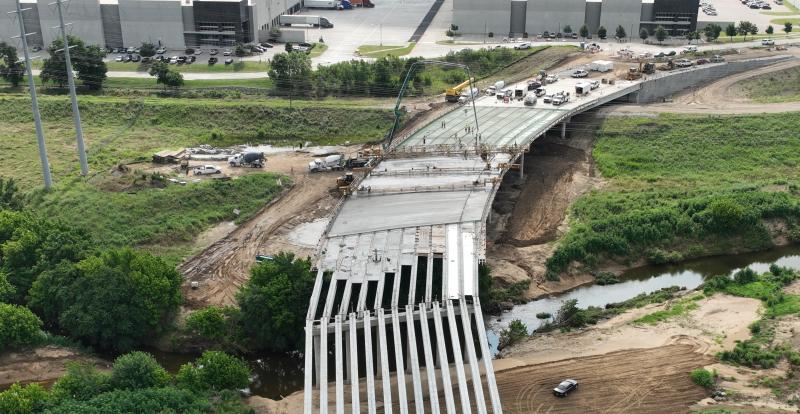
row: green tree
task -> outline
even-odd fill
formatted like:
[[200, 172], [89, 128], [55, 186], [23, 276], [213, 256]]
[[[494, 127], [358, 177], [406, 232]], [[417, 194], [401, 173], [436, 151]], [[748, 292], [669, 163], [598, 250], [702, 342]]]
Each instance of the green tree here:
[[36, 315], [26, 308], [12, 304], [0, 303], [0, 351], [8, 349], [10, 347], [19, 347], [31, 344], [40, 338], [42, 322]]
[[13, 87], [17, 87], [24, 77], [25, 67], [23, 63], [18, 60], [16, 48], [4, 42], [0, 42], [0, 77], [11, 84]]
[[571, 299], [563, 302], [555, 318], [556, 324], [566, 327], [583, 327], [586, 323], [586, 319], [584, 313], [577, 306], [577, 299]]
[[[107, 67], [104, 61], [105, 51], [96, 45], [86, 46], [82, 40], [74, 36], [68, 36], [70, 47], [70, 53], [73, 70], [77, 72], [77, 78], [87, 87], [94, 90], [100, 90], [106, 78]], [[45, 59], [40, 77], [43, 83], [54, 83], [61, 87], [67, 84], [66, 64], [63, 49], [64, 44], [63, 39], [59, 37], [54, 40], [47, 49], [49, 58]]]
[[84, 232], [78, 231], [60, 223], [52, 222], [31, 214], [5, 210], [0, 210], [0, 270], [6, 274], [8, 280], [15, 288], [14, 303], [24, 303], [32, 284], [39, 274], [48, 269], [52, 268], [63, 260], [70, 261], [77, 261], [85, 257], [91, 245], [91, 241]]
[[732, 22], [725, 27], [725, 32], [728, 37], [729, 35], [730, 40], [732, 41], [733, 36], [734, 36], [738, 33], [738, 29]]
[[149, 253], [124, 248], [109, 250], [81, 261], [72, 269], [66, 267], [42, 275], [36, 282], [31, 294], [31, 306], [35, 309], [44, 309], [47, 317], [58, 315], [58, 326], [74, 337], [101, 348], [122, 351], [129, 350], [158, 330], [164, 317], [177, 308], [181, 301], [180, 290], [181, 276], [173, 267]]
[[712, 42], [716, 40], [719, 36], [722, 30], [721, 26], [714, 24], [709, 24], [703, 29], [705, 37], [708, 42]]
[[737, 34], [744, 36], [744, 40], [746, 41], [748, 33], [754, 35], [758, 32], [757, 26], [749, 21], [741, 21], [737, 29]]
[[251, 277], [236, 296], [242, 315], [242, 327], [256, 347], [277, 351], [287, 351], [300, 349], [303, 341], [306, 312], [309, 298], [313, 289], [314, 277], [310, 270], [310, 260], [296, 259], [292, 253], [279, 253], [274, 259], [255, 266], [251, 271]]
[[686, 35], [686, 39], [689, 41], [690, 45], [692, 41], [695, 40], [699, 40], [700, 38], [700, 33], [696, 31], [692, 31], [694, 32], [688, 32]]
[[766, 28], [765, 32], [766, 34], [771, 35], [774, 33], [774, 29], [772, 25], [770, 25]]
[[581, 26], [579, 30], [579, 35], [584, 39], [588, 37], [589, 33], [588, 27], [585, 24]]
[[0, 302], [6, 303], [12, 301], [15, 295], [16, 288], [8, 281], [8, 277], [4, 272], [0, 271]]
[[7, 414], [33, 414], [40, 413], [48, 406], [49, 396], [47, 392], [41, 385], [34, 383], [23, 386], [16, 382], [8, 389], [0, 393], [0, 413]]
[[162, 388], [150, 388], [131, 390], [116, 390], [100, 394], [93, 398], [86, 401], [66, 400], [47, 409], [43, 414], [83, 414], [160, 413], [218, 413], [245, 414], [253, 411], [242, 408], [241, 403], [230, 400], [230, 395], [226, 396], [237, 409], [227, 410], [205, 396], [186, 390], [173, 387], [164, 387]]
[[0, 176], [0, 209], [21, 210], [23, 206], [23, 202], [18, 188], [13, 178], [4, 179]]
[[161, 61], [155, 61], [150, 67], [148, 73], [152, 76], [156, 77], [156, 83], [164, 85], [165, 91], [167, 87], [177, 88], [183, 85], [183, 78], [180, 73], [169, 68], [168, 63]]
[[667, 32], [664, 27], [659, 25], [655, 30], [655, 36], [657, 40], [661, 43], [667, 38]]
[[599, 38], [602, 39], [606, 39], [607, 35], [607, 30], [604, 26], [600, 26], [598, 29], [597, 33]]
[[234, 51], [235, 56], [239, 57], [243, 57], [248, 54], [244, 47], [241, 43], [237, 43], [235, 48]]
[[641, 28], [639, 32], [639, 37], [644, 41], [649, 38], [649, 34], [646, 28]]
[[570, 34], [571, 34], [573, 30], [572, 30], [571, 26], [567, 24], [568, 25], [565, 25], [563, 29], [563, 33]]
[[245, 361], [222, 352], [216, 351], [207, 351], [193, 363], [182, 365], [176, 377], [176, 382], [181, 386], [195, 391], [216, 390], [236, 390], [246, 388], [250, 381], [250, 371]]
[[501, 329], [498, 346], [498, 349], [502, 349], [512, 345], [528, 337], [528, 331], [526, 326], [520, 319], [515, 319], [510, 322], [507, 328]]
[[156, 53], [156, 47], [153, 43], [147, 42], [143, 42], [140, 47], [140, 53], [139, 51], [140, 56], [145, 57], [151, 57], [155, 55]]
[[110, 390], [110, 375], [97, 370], [94, 365], [87, 363], [67, 363], [67, 373], [55, 382], [51, 390], [51, 394], [54, 399], [61, 401], [71, 399], [69, 400], [85, 401]]
[[278, 92], [282, 94], [288, 94], [289, 96], [306, 95], [310, 89], [312, 75], [310, 57], [304, 53], [282, 53], [274, 55], [269, 72], [269, 76], [274, 82], [275, 87]]
[[479, 298], [482, 306], [488, 306], [491, 301], [491, 295], [492, 280], [491, 269], [488, 264], [483, 263], [480, 264], [478, 269], [479, 283], [478, 287], [479, 293]]
[[241, 348], [238, 344], [241, 337], [239, 326], [240, 313], [238, 308], [232, 307], [218, 307], [213, 306], [201, 309], [188, 315], [186, 319], [186, 330], [191, 334], [195, 336], [215, 343], [225, 349], [232, 349]]
[[289, 53], [293, 52], [293, 47], [292, 43], [288, 42], [285, 44], [285, 48], [284, 48], [286, 53]]
[[621, 25], [619, 25], [616, 29], [616, 38], [619, 40], [623, 39], [628, 36], [623, 26]]
[[784, 24], [784, 26], [783, 30], [786, 34], [788, 36], [791, 31], [792, 33], [793, 27], [793, 23], [790, 21], [786, 21]]
[[110, 378], [110, 386], [115, 389], [138, 389], [155, 387], [156, 388], [166, 386], [171, 380], [170, 376], [166, 371], [150, 354], [139, 351], [135, 351], [118, 357], [114, 362]]

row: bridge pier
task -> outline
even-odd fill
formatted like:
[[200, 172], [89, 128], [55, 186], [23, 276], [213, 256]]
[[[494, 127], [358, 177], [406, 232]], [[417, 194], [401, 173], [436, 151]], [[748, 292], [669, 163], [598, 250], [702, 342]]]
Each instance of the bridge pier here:
[[566, 131], [567, 121], [563, 121], [561, 125], [561, 138], [564, 139], [566, 138]]

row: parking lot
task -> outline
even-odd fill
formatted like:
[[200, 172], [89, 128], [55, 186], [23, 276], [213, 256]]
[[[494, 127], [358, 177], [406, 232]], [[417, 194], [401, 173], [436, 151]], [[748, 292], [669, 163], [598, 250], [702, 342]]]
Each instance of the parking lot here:
[[[717, 15], [713, 16], [705, 14], [701, 9], [698, 13], [698, 22], [711, 22], [722, 25], [723, 29], [727, 24], [732, 22], [736, 24], [741, 21], [749, 21], [757, 26], [760, 33], [764, 33], [764, 30], [771, 24], [775, 30], [776, 36], [784, 34], [781, 30], [782, 24], [769, 23], [771, 20], [780, 19], [781, 16], [763, 14], [762, 12], [790, 12], [790, 10], [783, 5], [776, 4], [774, 0], [763, 0], [769, 3], [771, 10], [753, 9], [750, 8], [739, 0], [706, 0], [716, 9]], [[724, 31], [721, 36], [725, 36]]]
[[[365, 44], [377, 45], [381, 44], [402, 46], [406, 45], [409, 39], [432, 5], [432, 0], [378, 0], [374, 8], [355, 8], [348, 10], [305, 9], [301, 14], [322, 16], [331, 21], [335, 27], [326, 29], [308, 28], [307, 41], [312, 42], [318, 41], [321, 35], [329, 49], [318, 59], [319, 63], [327, 64], [357, 58], [355, 52], [358, 47]], [[444, 13], [445, 9], [441, 9], [438, 13]], [[445, 37], [443, 32], [440, 37]]]

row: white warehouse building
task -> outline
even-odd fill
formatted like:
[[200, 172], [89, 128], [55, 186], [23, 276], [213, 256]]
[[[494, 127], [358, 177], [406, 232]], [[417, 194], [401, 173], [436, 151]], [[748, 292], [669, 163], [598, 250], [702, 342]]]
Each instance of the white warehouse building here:
[[638, 36], [639, 29], [643, 27], [652, 32], [659, 24], [676, 36], [696, 29], [699, 0], [453, 0], [453, 23], [461, 34], [521, 37], [526, 34], [533, 36], [542, 32], [559, 33], [568, 25], [576, 34], [581, 26], [586, 25], [591, 34], [596, 34], [599, 26], [607, 28], [609, 38], [613, 36], [617, 27], [621, 25], [629, 36]]
[[[171, 48], [182, 48], [186, 46], [222, 46], [243, 43], [267, 41], [270, 30], [277, 25], [278, 16], [285, 13], [294, 13], [302, 7], [302, 0], [70, 0], [66, 9], [65, 22], [73, 22], [70, 33], [82, 39], [86, 43], [115, 48], [137, 46], [145, 41]], [[25, 25], [27, 33], [37, 33], [28, 38], [29, 45], [45, 47], [60, 34], [54, 27], [58, 25], [58, 18], [55, 6], [48, 5], [53, 0], [21, 0]], [[16, 46], [19, 29], [17, 23], [9, 20], [6, 24], [0, 24], [0, 40]], [[0, 12], [6, 13], [15, 10], [15, 0], [0, 0]]]

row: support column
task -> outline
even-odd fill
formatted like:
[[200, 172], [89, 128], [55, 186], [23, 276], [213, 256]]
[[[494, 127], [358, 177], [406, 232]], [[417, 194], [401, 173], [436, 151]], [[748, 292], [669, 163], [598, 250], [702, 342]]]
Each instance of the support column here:
[[327, 356], [327, 318], [322, 318], [320, 329], [320, 358], [321, 362], [320, 369], [320, 375], [321, 379], [320, 384], [320, 414], [328, 414], [328, 376], [327, 367], [328, 363]]
[[[320, 361], [323, 355], [319, 355], [318, 357], [314, 359], [314, 365], [316, 381], [317, 386], [319, 387], [321, 383], [321, 365]], [[320, 336], [313, 336], [313, 350], [320, 350]]]
[[353, 379], [349, 373], [348, 369], [351, 364], [351, 360], [352, 356], [350, 351], [351, 347], [351, 335], [344, 335], [345, 343], [345, 367], [344, 371], [345, 384], [350, 384]]
[[312, 369], [314, 356], [313, 347], [313, 322], [309, 319], [306, 323], [305, 333], [306, 332], [304, 363], [305, 372], [304, 385], [304, 414], [312, 414], [313, 382], [313, 374]]
[[[342, 356], [343, 352], [342, 347], [342, 322], [341, 315], [336, 315], [334, 320], [335, 326], [334, 336], [335, 344], [335, 370], [334, 368], [336, 385], [336, 414], [344, 414], [344, 397], [343, 376], [342, 361]], [[349, 355], [349, 350], [347, 350], [347, 354]]]
[[524, 178], [524, 167], [525, 155], [525, 151], [523, 150], [520, 157], [520, 179]]
[[563, 121], [561, 125], [561, 138], [564, 139], [566, 138], [566, 131], [567, 121]]

